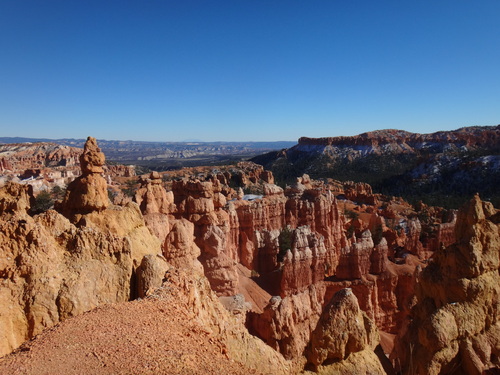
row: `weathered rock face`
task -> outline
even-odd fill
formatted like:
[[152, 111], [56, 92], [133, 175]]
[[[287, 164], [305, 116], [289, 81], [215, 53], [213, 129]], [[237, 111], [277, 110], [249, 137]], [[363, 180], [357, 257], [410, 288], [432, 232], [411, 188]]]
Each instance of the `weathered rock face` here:
[[453, 373], [468, 374], [481, 374], [488, 369], [500, 367], [500, 278], [499, 274], [500, 258], [500, 243], [498, 214], [491, 204], [483, 202], [476, 196], [458, 212], [456, 230], [457, 243], [436, 252], [428, 267], [421, 272], [417, 289], [418, 302], [411, 314], [412, 319], [406, 331], [400, 335], [397, 354], [405, 373], [436, 374]]
[[344, 217], [340, 213], [338, 202], [330, 191], [325, 191], [321, 186], [317, 187], [311, 185], [310, 181], [307, 175], [304, 178], [285, 192], [288, 199], [286, 203], [286, 223], [293, 228], [300, 226], [309, 226], [312, 232], [316, 232], [324, 238], [324, 244], [326, 251], [326, 261], [328, 266], [325, 271], [326, 276], [334, 275], [338, 264], [339, 259], [340, 249], [346, 246], [348, 242], [345, 235], [344, 224]]
[[336, 276], [341, 279], [359, 279], [365, 276], [369, 273], [371, 266], [370, 257], [374, 248], [374, 245], [370, 231], [366, 230], [362, 234], [351, 246], [343, 249], [340, 258], [339, 264], [337, 268]]
[[169, 265], [163, 256], [159, 255], [147, 254], [149, 255], [144, 256], [137, 270], [137, 295], [141, 298], [151, 295], [158, 288], [162, 285]]
[[135, 192], [134, 201], [138, 203], [143, 216], [149, 230], [163, 243], [171, 228], [173, 217], [176, 207], [174, 203], [174, 197], [172, 191], [167, 192], [162, 185], [162, 180], [158, 172], [152, 172], [148, 178], [141, 178], [141, 187]]
[[27, 213], [31, 207], [33, 200], [33, 188], [29, 185], [22, 185], [14, 183], [7, 183], [0, 191], [0, 212], [5, 213]]
[[425, 231], [425, 230], [420, 233], [420, 239], [421, 245], [418, 250], [419, 250], [418, 254], [421, 259], [428, 259], [439, 249], [443, 247], [447, 247], [456, 242], [455, 230], [456, 222], [456, 212], [450, 222], [441, 223], [433, 225], [434, 229], [434, 233], [429, 236]]
[[373, 239], [370, 230], [364, 230], [359, 238], [353, 237], [351, 245], [342, 249], [339, 260], [339, 264], [336, 270], [336, 278], [351, 280], [364, 278], [369, 274], [378, 275], [386, 271], [388, 259], [387, 260], [388, 247], [386, 239], [383, 237], [377, 245], [374, 245]]
[[370, 274], [378, 275], [386, 271], [388, 259], [387, 260], [388, 247], [386, 239], [382, 238], [381, 240], [373, 249], [370, 256]]
[[215, 174], [215, 176], [222, 184], [229, 185], [233, 183], [239, 186], [251, 186], [261, 181], [271, 184], [274, 184], [274, 178], [271, 172], [266, 170], [260, 165], [250, 162], [239, 162], [236, 168], [230, 168]]
[[162, 179], [158, 172], [152, 172], [149, 177], [141, 180], [141, 187], [135, 192], [134, 201], [139, 204], [141, 211], [144, 215], [160, 213], [165, 214], [169, 214], [175, 211], [174, 197], [172, 191], [168, 192], [162, 187]]
[[[234, 294], [238, 288], [237, 264], [240, 263], [260, 276], [259, 283], [269, 294], [282, 297], [281, 307], [273, 310], [269, 306], [262, 315], [254, 314], [249, 323], [250, 329], [261, 338], [290, 358], [294, 358], [305, 346], [323, 307], [323, 297], [311, 297], [311, 286], [326, 293], [321, 281], [330, 276], [346, 280], [360, 300], [360, 304], [380, 328], [392, 333], [399, 331], [403, 317], [408, 313], [411, 301], [401, 296], [413, 295], [413, 272], [388, 270], [388, 243], [384, 236], [388, 230], [382, 217], [373, 214], [374, 222], [363, 222], [363, 228], [373, 227], [375, 232], [380, 226], [380, 236], [376, 245], [370, 231], [363, 229], [357, 238], [345, 238], [345, 220], [332, 193], [305, 175], [285, 191], [275, 185], [263, 184], [263, 196], [251, 201], [243, 199], [243, 194], [237, 199], [226, 202], [222, 194], [221, 179], [202, 181], [177, 181], [173, 183], [175, 202], [178, 209], [175, 215], [193, 222], [196, 242], [201, 251], [200, 259], [212, 287], [220, 296]], [[404, 235], [401, 246], [418, 237], [418, 231], [410, 236]], [[288, 249], [283, 241], [284, 227], [290, 231]], [[317, 301], [313, 304], [289, 302], [304, 299]], [[286, 314], [304, 316], [304, 322], [299, 318], [285, 319]], [[296, 339], [282, 332], [300, 332]], [[343, 287], [341, 282], [328, 290], [338, 290]], [[391, 241], [395, 242], [401, 238], [396, 234]], [[301, 313], [297, 312], [295, 305], [300, 305]], [[413, 269], [411, 264], [400, 267]], [[328, 294], [326, 301], [334, 294]], [[276, 328], [269, 330], [269, 324]]]
[[[362, 361], [373, 366], [371, 373], [385, 373], [373, 351], [380, 341], [377, 329], [375, 325], [360, 308], [357, 299], [350, 289], [341, 289], [326, 306], [316, 327], [311, 336], [310, 344], [306, 352], [307, 360], [313, 364], [320, 374], [324, 371], [320, 367], [335, 367], [336, 363], [346, 360], [352, 353], [365, 351], [369, 361]], [[360, 373], [356, 366], [352, 366], [350, 373], [355, 374]], [[330, 362], [330, 366], [324, 364]]]
[[132, 177], [136, 175], [135, 168], [135, 166], [131, 165], [108, 165], [104, 166], [104, 171], [105, 175], [112, 177]]
[[175, 220], [171, 230], [167, 236], [162, 246], [165, 258], [169, 263], [178, 268], [191, 270], [199, 273], [203, 272], [202, 267], [198, 260], [201, 253], [194, 240], [194, 225], [185, 219], [181, 219], [179, 220]]
[[138, 266], [143, 256], [147, 254], [154, 254], [160, 251], [159, 241], [149, 234], [136, 205], [113, 210], [109, 209], [100, 213], [102, 222], [91, 214], [85, 217], [85, 222], [78, 228], [57, 212], [50, 210], [33, 218], [25, 213], [25, 207], [19, 212], [1, 212], [0, 217], [0, 333], [0, 353], [7, 353], [43, 330], [68, 317], [80, 314], [101, 304], [125, 301], [129, 299], [131, 291], [130, 281], [134, 268]]
[[[287, 189], [284, 194], [282, 189], [273, 185], [264, 185], [265, 195], [260, 199], [251, 202], [239, 200], [231, 203], [230, 209], [231, 229], [232, 233], [231, 238], [238, 253], [237, 259], [248, 268], [256, 271], [261, 275], [270, 293], [283, 297], [304, 290], [310, 285], [322, 280], [327, 276], [335, 274], [341, 245], [346, 246], [348, 242], [345, 236], [343, 226], [343, 218], [340, 213], [334, 196], [320, 187], [313, 186], [307, 175], [298, 180], [297, 184]], [[232, 206], [237, 215], [232, 215]]]
[[356, 279], [340, 281], [328, 281], [325, 297], [326, 301], [330, 300], [335, 293], [344, 288], [350, 288], [357, 298], [361, 308], [376, 324], [378, 328], [382, 331], [393, 334], [398, 333], [404, 320], [414, 303], [414, 293], [415, 277], [414, 273], [415, 265], [395, 265], [389, 262], [387, 270], [377, 275], [370, 274], [361, 279]]
[[5, 354], [18, 346], [23, 342], [63, 319], [76, 315], [104, 303], [111, 303], [128, 300], [130, 293], [130, 279], [132, 272], [132, 259], [130, 241], [125, 238], [87, 228], [78, 229], [65, 218], [54, 211], [49, 211], [34, 218], [27, 215], [18, 215], [6, 220], [0, 217], [0, 254], [0, 280], [1, 284], [0, 293], [0, 353]]
[[80, 164], [82, 171], [82, 176], [81, 176], [68, 185], [66, 196], [61, 205], [61, 212], [71, 220], [75, 222], [80, 219], [80, 215], [87, 214], [96, 211], [101, 211], [107, 208], [109, 204], [106, 181], [102, 176], [105, 159], [104, 155], [97, 145], [95, 138], [88, 137], [83, 154], [80, 155]]
[[4, 157], [1, 157], [0, 160], [0, 172], [4, 172], [13, 170], [13, 166], [12, 166], [11, 162]]
[[238, 278], [236, 266], [237, 262], [233, 260], [228, 252], [228, 244], [229, 228], [226, 212], [220, 212], [222, 218], [216, 221], [212, 224], [203, 225], [197, 229], [197, 238], [202, 254], [200, 258], [205, 270], [205, 274], [209, 280], [213, 289], [220, 295], [234, 295], [237, 287]]
[[286, 199], [281, 188], [274, 185], [264, 185], [264, 191], [266, 195], [261, 199], [253, 201], [238, 200], [231, 203], [229, 211], [231, 215], [231, 234], [238, 257], [241, 263], [250, 269], [254, 269], [260, 272], [262, 267], [265, 269], [274, 269], [276, 262], [277, 249], [271, 249], [261, 252], [260, 248], [265, 246], [269, 247], [269, 243], [265, 244], [266, 232], [273, 231], [278, 231], [285, 226], [285, 205]]
[[293, 244], [291, 249], [286, 252], [282, 262], [282, 267], [279, 273], [279, 282], [275, 285], [280, 287], [276, 292], [282, 297], [306, 290], [311, 285], [315, 285], [324, 279], [327, 267], [326, 256], [327, 252], [323, 242], [323, 238], [311, 232], [309, 226], [302, 226], [293, 231]]
[[146, 226], [137, 204], [130, 202], [123, 206], [111, 206], [106, 210], [99, 212], [95, 212], [82, 216], [78, 223], [78, 227], [85, 227], [112, 234], [121, 237], [127, 238], [130, 243], [134, 268], [135, 270], [141, 262], [143, 257], [148, 254], [161, 254], [161, 242], [154, 236], [150, 232]]
[[310, 340], [311, 334], [315, 328], [322, 311], [324, 290], [324, 286], [313, 284], [305, 291], [288, 296], [284, 298], [277, 296], [272, 297], [269, 303], [265, 308], [263, 314], [251, 314], [251, 331], [273, 348], [283, 354], [284, 357], [288, 359], [298, 358], [302, 355]]
[[183, 180], [174, 182], [173, 188], [177, 209], [177, 216], [185, 218], [194, 224], [195, 241], [201, 252], [200, 260], [203, 265], [206, 275], [213, 289], [220, 295], [233, 295], [236, 291], [238, 277], [236, 267], [236, 256], [234, 247], [230, 246], [231, 240], [229, 213], [222, 209], [226, 203], [225, 197], [220, 193], [221, 187], [219, 180], [215, 179], [211, 181], [193, 181]]

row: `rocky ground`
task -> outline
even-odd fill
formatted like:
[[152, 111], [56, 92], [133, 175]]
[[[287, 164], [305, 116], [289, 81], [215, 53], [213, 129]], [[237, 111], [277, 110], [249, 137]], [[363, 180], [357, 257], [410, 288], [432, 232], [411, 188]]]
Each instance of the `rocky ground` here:
[[203, 327], [187, 317], [185, 312], [167, 297], [161, 295], [146, 300], [99, 307], [82, 315], [69, 319], [46, 331], [24, 345], [13, 354], [0, 360], [0, 374], [68, 374], [222, 374], [261, 374], [257, 370], [248, 368], [226, 356], [224, 344]]

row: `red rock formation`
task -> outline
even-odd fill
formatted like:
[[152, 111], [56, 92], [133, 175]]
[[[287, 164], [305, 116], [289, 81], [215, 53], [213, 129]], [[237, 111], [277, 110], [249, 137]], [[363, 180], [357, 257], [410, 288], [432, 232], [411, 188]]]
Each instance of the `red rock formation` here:
[[34, 200], [33, 193], [33, 188], [29, 185], [20, 185], [15, 183], [9, 182], [0, 190], [0, 213], [8, 213], [12, 214], [21, 212], [25, 214], [29, 211]]
[[293, 231], [293, 245], [291, 249], [287, 251], [283, 259], [282, 268], [278, 271], [279, 277], [275, 285], [280, 289], [273, 291], [282, 297], [304, 291], [311, 285], [317, 284], [325, 278], [327, 266], [326, 259], [326, 250], [324, 245], [323, 238], [311, 232], [309, 227], [303, 226]]
[[370, 273], [374, 275], [378, 275], [385, 272], [387, 270], [387, 266], [388, 258], [387, 260], [388, 247], [386, 239], [382, 238], [380, 241], [373, 249], [370, 256]]
[[221, 208], [225, 205], [225, 198], [220, 192], [221, 188], [219, 180], [214, 179], [213, 181], [192, 181], [184, 180], [173, 182], [173, 188], [178, 216], [185, 217], [194, 224], [195, 241], [201, 251], [200, 260], [205, 270], [205, 274], [214, 290], [220, 295], [231, 295], [235, 293], [237, 285], [238, 276], [236, 268], [235, 254], [233, 254], [229, 245], [231, 241], [229, 214]]
[[407, 328], [400, 333], [396, 353], [404, 373], [446, 374], [452, 372], [460, 374], [482, 374], [488, 370], [500, 367], [500, 311], [499, 307], [500, 285], [500, 242], [498, 213], [490, 203], [482, 202], [477, 195], [459, 211], [456, 226], [456, 243], [435, 253], [429, 265], [420, 273], [417, 288], [417, 303], [411, 313], [411, 320]]
[[[332, 297], [333, 292], [344, 286], [350, 286], [359, 300], [360, 305], [382, 330], [394, 333], [398, 331], [404, 318], [412, 304], [414, 278], [413, 271], [417, 263], [396, 266], [388, 261], [387, 255], [396, 248], [422, 253], [419, 238], [421, 229], [417, 220], [408, 220], [400, 210], [408, 210], [412, 207], [398, 200], [386, 206], [392, 210], [391, 225], [403, 225], [398, 229], [388, 228], [383, 217], [376, 214], [365, 215], [369, 207], [360, 207], [360, 230], [359, 239], [346, 239], [344, 226], [345, 220], [332, 193], [328, 190], [331, 186], [312, 181], [308, 176], [303, 176], [285, 191], [274, 185], [263, 185], [264, 196], [251, 201], [243, 200], [243, 192], [237, 200], [218, 199], [216, 192], [224, 191], [220, 183], [226, 179], [219, 176], [209, 181], [182, 181], [173, 183], [175, 200], [179, 209], [176, 214], [194, 222], [196, 242], [201, 250], [201, 261], [212, 286], [219, 295], [228, 295], [238, 291], [236, 265], [239, 261], [258, 276], [260, 284], [270, 293], [281, 296], [286, 306], [291, 306], [289, 301], [299, 298], [307, 299], [311, 284], [319, 287], [324, 277], [333, 276], [346, 281], [332, 283], [325, 301]], [[261, 317], [254, 315], [249, 326], [266, 341], [282, 349], [280, 342], [292, 339], [278, 337], [281, 329], [301, 329], [306, 322], [287, 322], [292, 328], [284, 328], [280, 313], [270, 313], [269, 307]], [[281, 248], [280, 236], [287, 225], [291, 230], [290, 250]], [[272, 321], [276, 326], [275, 333], [264, 332], [264, 327]], [[312, 317], [323, 307], [310, 305], [308, 314]], [[296, 350], [288, 348], [301, 346], [295, 343], [284, 344], [290, 352]], [[373, 228], [373, 236], [369, 231], [363, 232], [366, 227]]]
[[13, 168], [12, 164], [9, 160], [4, 157], [1, 157], [0, 160], [0, 172], [2, 173], [8, 171], [13, 171], [14, 168]]
[[[285, 205], [286, 199], [281, 188], [274, 185], [264, 185], [265, 196], [261, 199], [254, 201], [239, 200], [231, 203], [230, 210], [234, 210], [232, 229], [233, 233], [232, 237], [236, 239], [236, 247], [238, 250], [238, 257], [242, 264], [251, 269], [255, 269], [258, 273], [262, 270], [271, 270], [277, 265], [276, 260], [277, 253], [276, 248], [269, 248], [270, 243], [263, 242], [265, 237], [264, 232], [273, 231], [278, 231], [284, 227]], [[267, 245], [267, 250], [261, 253], [259, 248]], [[237, 237], [242, 238], [240, 243]], [[240, 233], [235, 235], [234, 232]]]
[[351, 288], [358, 300], [361, 308], [376, 324], [378, 328], [382, 331], [394, 334], [399, 331], [405, 318], [408, 314], [413, 302], [415, 278], [414, 273], [415, 265], [410, 264], [406, 265], [395, 265], [392, 263], [387, 263], [388, 269], [377, 275], [367, 275], [361, 279], [355, 279], [340, 281], [328, 281], [325, 301], [331, 299], [334, 294], [341, 289], [346, 287]]
[[170, 226], [173, 219], [172, 215], [176, 209], [174, 202], [174, 197], [172, 191], [167, 192], [163, 187], [161, 176], [156, 172], [152, 172], [148, 178], [141, 178], [141, 186], [136, 192], [133, 200], [138, 204], [150, 231], [163, 242], [170, 230]]
[[139, 267], [137, 269], [137, 293], [138, 297], [143, 298], [153, 294], [163, 283], [168, 266], [168, 265], [164, 257], [160, 255], [149, 254], [144, 256]]
[[160, 243], [147, 229], [138, 206], [134, 203], [108, 208], [106, 182], [101, 175], [104, 158], [93, 138], [89, 137], [81, 161], [83, 175], [72, 183], [64, 201], [59, 204], [59, 209], [75, 222], [78, 227], [56, 211], [50, 210], [31, 218], [27, 213], [33, 200], [32, 188], [11, 183], [0, 189], [0, 275], [3, 288], [0, 297], [0, 351], [3, 355], [34, 335], [68, 317], [80, 314], [101, 304], [125, 301], [129, 299], [131, 291], [131, 278], [144, 256], [150, 254], [157, 255], [160, 251]]
[[[221, 295], [229, 295], [237, 290], [236, 265], [238, 261], [260, 276], [259, 280], [269, 293], [282, 296], [284, 301], [307, 295], [310, 285], [318, 285], [325, 277], [334, 275], [348, 279], [352, 283], [362, 278], [367, 279], [354, 289], [356, 295], [364, 293], [361, 305], [380, 327], [390, 332], [395, 332], [399, 329], [401, 320], [408, 310], [408, 301], [399, 298], [398, 294], [411, 295], [413, 273], [407, 277], [387, 269], [388, 243], [382, 236], [376, 246], [369, 231], [353, 242], [344, 235], [344, 219], [332, 194], [321, 185], [304, 176], [284, 192], [274, 185], [264, 185], [262, 198], [251, 201], [241, 199], [228, 202], [227, 207], [217, 202], [215, 191], [221, 191], [220, 178], [210, 181], [182, 181], [173, 183], [175, 199], [179, 210], [176, 215], [185, 217], [194, 222], [196, 242], [201, 249], [201, 260], [213, 288]], [[264, 321], [273, 320], [278, 326], [276, 333], [280, 330], [279, 323], [263, 314], [261, 318], [253, 318], [251, 325], [255, 332], [269, 342], [273, 342], [263, 330]], [[290, 227], [292, 240], [289, 252], [280, 253], [280, 234], [287, 223]], [[382, 235], [388, 230], [382, 217], [373, 222], [375, 226], [380, 225]], [[340, 266], [341, 248], [346, 252]]]
[[168, 233], [162, 246], [163, 250], [163, 254], [168, 262], [178, 268], [192, 270], [201, 273], [202, 269], [198, 259], [200, 255], [200, 250], [194, 241], [194, 225], [185, 219], [181, 219], [174, 221], [171, 231]]
[[[98, 204], [102, 188], [88, 183], [83, 177], [101, 178], [104, 159], [96, 144], [89, 139], [82, 161], [83, 176], [78, 180], [79, 190], [72, 187], [60, 208], [78, 227], [55, 213], [41, 215], [35, 222], [27, 214], [31, 198], [29, 192], [18, 188], [0, 191], [0, 204], [5, 218], [16, 216], [15, 226], [1, 222], [4, 238], [14, 238], [14, 251], [0, 268], [0, 276], [9, 279], [21, 304], [15, 304], [8, 321], [0, 319], [0, 325], [9, 329], [9, 345], [27, 337], [22, 306], [28, 306], [30, 323], [38, 327], [50, 326], [60, 319], [81, 312], [104, 301], [93, 295], [79, 302], [76, 290], [108, 296], [114, 292], [121, 298], [129, 297], [131, 276], [136, 272], [139, 296], [146, 296], [159, 286], [168, 267], [183, 269], [201, 279], [203, 271], [218, 296], [231, 296], [238, 292], [249, 298], [246, 302], [238, 297], [244, 309], [237, 309], [241, 322], [248, 307], [252, 312], [248, 325], [253, 332], [288, 358], [299, 361], [308, 346], [308, 360], [326, 374], [337, 366], [350, 366], [358, 360], [368, 367], [375, 363], [372, 346], [366, 345], [366, 323], [370, 318], [384, 332], [397, 333], [401, 328], [401, 323], [415, 302], [413, 294], [419, 255], [424, 260], [434, 247], [454, 239], [450, 233], [455, 223], [430, 222], [436, 227], [436, 237], [423, 246], [420, 240], [424, 226], [409, 205], [399, 200], [389, 201], [385, 210], [346, 202], [359, 216], [348, 225], [331, 190], [337, 187], [314, 181], [305, 174], [285, 190], [271, 184], [260, 184], [265, 172], [258, 170], [242, 175], [248, 184], [259, 184], [262, 194], [250, 198], [242, 193], [236, 200], [234, 190], [222, 185], [238, 174], [214, 174], [206, 181], [184, 179], [172, 182], [172, 192], [165, 191], [159, 174], [153, 173], [147, 178], [143, 178], [134, 203], [106, 208]], [[56, 272], [66, 279], [42, 280], [44, 284], [29, 284], [35, 291], [50, 286], [50, 296], [26, 293], [27, 298], [34, 298], [33, 307], [23, 299], [26, 291], [14, 281], [28, 274], [32, 258], [39, 262], [43, 273], [49, 261], [56, 265], [50, 276]], [[45, 258], [35, 255], [23, 265], [21, 277], [17, 272], [15, 263], [25, 247], [43, 248]], [[326, 338], [340, 334], [332, 328], [333, 317], [341, 317], [347, 333], [332, 344]], [[435, 306], [445, 303], [440, 299], [449, 291], [457, 293], [466, 289], [448, 284], [432, 296]], [[352, 186], [352, 198], [369, 200], [369, 186]], [[478, 269], [489, 268], [496, 260], [491, 248]], [[330, 303], [335, 293], [348, 286], [355, 297], [344, 296]], [[493, 330], [477, 344], [495, 354], [484, 342], [490, 340]], [[497, 211], [483, 204], [486, 217], [495, 217]], [[458, 268], [458, 262], [443, 261], [449, 271]], [[351, 238], [346, 238], [346, 228], [353, 226], [357, 229]], [[0, 301], [12, 306], [13, 300], [0, 294]], [[85, 287], [83, 279], [97, 279], [91, 287]], [[101, 285], [100, 273], [107, 273], [106, 286]], [[459, 220], [456, 231], [469, 233]], [[269, 297], [269, 293], [275, 295], [265, 308], [264, 301]], [[160, 245], [168, 264], [158, 255]], [[351, 313], [354, 320], [346, 323], [343, 319]], [[367, 314], [360, 320], [360, 308]], [[495, 298], [496, 289], [488, 296]], [[61, 259], [70, 262], [61, 266]], [[67, 248], [76, 256], [66, 254]], [[13, 330], [9, 324], [21, 327]], [[327, 363], [339, 360], [336, 365]]]
[[274, 184], [274, 178], [271, 172], [266, 170], [260, 165], [256, 164], [252, 162], [239, 162], [237, 165], [237, 169], [233, 170], [234, 171], [228, 170], [230, 176], [226, 175], [226, 181], [220, 181], [228, 185], [230, 180], [232, 180], [240, 186], [246, 186], [257, 183], [261, 180], [265, 183]]
[[453, 216], [450, 222], [436, 224], [437, 228], [436, 233], [432, 237], [423, 239], [422, 241], [423, 250], [420, 254], [426, 259], [430, 258], [434, 252], [443, 247], [447, 247], [456, 242], [455, 230], [456, 222], [456, 215]]
[[105, 175], [112, 177], [110, 178], [121, 177], [132, 177], [136, 175], [135, 172], [135, 166], [131, 165], [118, 165], [112, 164], [114, 165], [106, 165], [104, 168]]
[[346, 198], [355, 202], [367, 204], [372, 205], [378, 205], [380, 204], [379, 200], [380, 196], [379, 194], [373, 194], [372, 188], [369, 184], [360, 182], [347, 181], [343, 183], [344, 191]]
[[81, 153], [81, 149], [44, 142], [45, 143], [4, 144], [6, 145], [0, 145], [0, 160], [4, 160], [0, 164], [0, 172], [7, 170], [18, 173], [28, 169], [43, 169], [47, 167], [55, 167], [59, 166], [70, 167], [74, 167], [78, 165], [78, 158]]
[[420, 236], [422, 231], [422, 227], [420, 222], [418, 218], [414, 218], [407, 221], [407, 225], [405, 246], [405, 250], [413, 254], [418, 256], [422, 259], [425, 259], [425, 254], [423, 254], [423, 249], [422, 245], [420, 241]]
[[298, 358], [302, 355], [310, 340], [311, 335], [321, 315], [323, 303], [324, 288], [321, 284], [317, 285], [309, 285], [308, 290], [282, 298], [278, 296], [272, 297], [262, 314], [251, 314], [251, 331], [273, 348], [283, 354], [284, 357], [288, 359]]
[[371, 266], [370, 257], [373, 251], [374, 245], [370, 231], [366, 229], [359, 238], [355, 240], [357, 241], [350, 246], [343, 249], [341, 253], [338, 266], [336, 270], [336, 277], [340, 279], [360, 279], [369, 273]]
[[0, 241], [1, 245], [0, 276], [4, 293], [0, 293], [0, 353], [5, 354], [18, 346], [23, 342], [63, 319], [83, 312], [103, 303], [109, 303], [128, 300], [132, 268], [131, 247], [128, 239], [85, 228], [77, 229], [67, 219], [53, 211], [49, 211], [34, 218], [18, 212], [7, 220], [4, 212], [0, 218]]

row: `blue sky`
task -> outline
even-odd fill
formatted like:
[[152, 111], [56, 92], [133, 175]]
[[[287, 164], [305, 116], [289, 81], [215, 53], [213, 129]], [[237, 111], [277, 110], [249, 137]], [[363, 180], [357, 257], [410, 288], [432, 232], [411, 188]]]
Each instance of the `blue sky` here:
[[497, 125], [500, 121], [500, 1], [443, 0], [439, 1], [400, 1], [272, 0], [182, 1], [152, 0], [46, 1], [0, 0], [0, 136], [63, 138], [84, 138], [89, 135], [102, 139], [158, 141], [180, 141], [191, 139], [210, 141], [253, 141], [296, 140], [301, 136], [311, 137], [353, 135], [376, 129], [394, 128], [424, 133], [475, 125]]

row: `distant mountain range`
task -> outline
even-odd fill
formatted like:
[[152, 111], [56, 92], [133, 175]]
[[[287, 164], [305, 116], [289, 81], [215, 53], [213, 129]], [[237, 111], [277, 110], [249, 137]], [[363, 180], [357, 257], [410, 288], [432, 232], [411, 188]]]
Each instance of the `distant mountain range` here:
[[368, 182], [373, 186], [374, 190], [389, 195], [403, 196], [407, 200], [414, 202], [421, 200], [428, 203], [443, 206], [456, 207], [478, 191], [483, 199], [492, 200], [498, 207], [500, 200], [500, 125], [467, 127], [452, 131], [445, 131], [428, 134], [412, 133], [400, 130], [380, 130], [349, 137], [310, 138], [304, 137], [300, 138], [298, 144], [290, 148], [257, 156], [251, 160], [274, 172], [277, 181], [283, 184], [293, 182], [295, 177], [307, 173], [313, 178], [328, 178]]
[[[250, 157], [274, 150], [292, 147], [296, 142], [283, 141], [271, 142], [152, 142], [131, 141], [98, 140], [99, 146], [106, 156], [107, 160], [127, 164], [136, 164], [155, 169], [168, 169], [174, 167], [208, 164], [219, 164]], [[83, 148], [86, 139], [55, 139], [8, 137], [0, 137], [0, 142], [5, 144], [33, 142], [52, 142], [60, 145]]]

